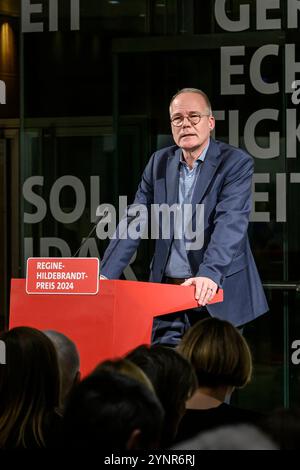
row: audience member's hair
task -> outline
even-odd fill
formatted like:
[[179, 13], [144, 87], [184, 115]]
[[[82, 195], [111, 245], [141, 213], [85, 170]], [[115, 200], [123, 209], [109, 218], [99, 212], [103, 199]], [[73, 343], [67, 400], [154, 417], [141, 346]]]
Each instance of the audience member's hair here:
[[275, 444], [263, 433], [258, 429], [252, 425], [242, 424], [231, 426], [225, 426], [199, 434], [196, 436], [173, 447], [173, 449], [178, 451], [183, 450], [187, 451], [188, 450], [278, 450]]
[[6, 365], [0, 366], [0, 448], [11, 448], [44, 447], [47, 443], [47, 425], [59, 403], [59, 372], [56, 351], [52, 342], [41, 332], [35, 329], [27, 327], [18, 327], [0, 334], [0, 339], [6, 343]]
[[154, 388], [152, 383], [148, 377], [139, 366], [138, 366], [131, 361], [123, 358], [124, 359], [107, 360], [101, 363], [96, 367], [95, 372], [99, 370], [106, 369], [115, 371], [126, 375], [142, 383], [148, 387], [154, 393]]
[[130, 352], [126, 357], [140, 367], [150, 379], [159, 398], [165, 410], [165, 420], [164, 424], [162, 442], [164, 446], [169, 445], [175, 438], [180, 420], [185, 412], [185, 403], [195, 391], [197, 386], [197, 382], [194, 371], [190, 363], [177, 352], [174, 349], [159, 345], [150, 346], [142, 345]]
[[252, 370], [252, 360], [251, 353], [245, 339], [235, 327], [229, 322], [215, 318], [207, 318], [198, 322], [191, 328], [187, 332], [183, 338], [177, 349], [183, 356], [191, 362], [195, 369], [199, 386], [214, 387], [225, 385], [235, 387], [243, 387], [251, 380]]
[[65, 405], [66, 400], [74, 385], [78, 383], [80, 379], [80, 360], [77, 348], [73, 341], [63, 334], [59, 332], [51, 330], [47, 330], [43, 332], [53, 343], [56, 349], [60, 373], [60, 408], [63, 409]]
[[290, 408], [292, 409], [280, 409], [277, 409], [264, 418], [260, 424], [261, 429], [276, 442], [281, 450], [300, 450], [300, 409]]
[[95, 448], [106, 451], [113, 450], [148, 449], [158, 446], [163, 419], [163, 409], [155, 394], [145, 385], [130, 377], [112, 370], [103, 368], [95, 371], [85, 379], [72, 391], [67, 404], [64, 417], [65, 447], [70, 448]]

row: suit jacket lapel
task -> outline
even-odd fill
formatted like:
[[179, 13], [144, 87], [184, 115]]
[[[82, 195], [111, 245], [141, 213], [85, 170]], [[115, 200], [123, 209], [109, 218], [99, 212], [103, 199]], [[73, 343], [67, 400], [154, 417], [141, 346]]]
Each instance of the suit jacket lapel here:
[[166, 172], [166, 184], [167, 204], [169, 205], [176, 204], [178, 201], [179, 174], [178, 168], [181, 154], [181, 148], [178, 148], [173, 155], [169, 156], [167, 163]]
[[208, 187], [221, 161], [218, 158], [220, 154], [219, 149], [215, 141], [212, 138], [204, 161], [201, 165], [201, 169], [197, 179], [193, 193], [192, 199], [193, 211], [195, 204], [200, 203], [203, 198]]

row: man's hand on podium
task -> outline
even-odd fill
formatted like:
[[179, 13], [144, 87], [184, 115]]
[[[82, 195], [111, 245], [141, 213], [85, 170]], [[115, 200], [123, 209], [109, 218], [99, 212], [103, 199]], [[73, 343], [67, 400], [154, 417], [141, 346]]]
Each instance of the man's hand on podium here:
[[200, 306], [205, 306], [208, 302], [212, 300], [216, 293], [218, 288], [218, 286], [214, 281], [209, 278], [205, 277], [193, 277], [195, 278], [190, 278], [185, 281], [181, 286], [188, 286], [195, 285], [195, 298]]
[[108, 280], [108, 278], [106, 276], [102, 275], [100, 275], [100, 280]]

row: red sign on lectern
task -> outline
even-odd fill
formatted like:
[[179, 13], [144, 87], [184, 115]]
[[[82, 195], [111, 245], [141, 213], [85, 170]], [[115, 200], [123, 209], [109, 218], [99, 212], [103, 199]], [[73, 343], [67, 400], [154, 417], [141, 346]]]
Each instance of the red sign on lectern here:
[[99, 285], [99, 262], [98, 258], [28, 258], [27, 263], [26, 290], [27, 294], [79, 294], [94, 295], [98, 293]]

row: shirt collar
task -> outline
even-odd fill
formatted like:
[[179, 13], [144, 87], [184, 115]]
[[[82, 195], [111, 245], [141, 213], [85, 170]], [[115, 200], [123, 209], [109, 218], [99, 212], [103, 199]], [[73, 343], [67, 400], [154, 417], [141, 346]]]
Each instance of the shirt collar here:
[[[195, 162], [197, 165], [198, 166], [200, 162], [204, 162], [207, 152], [210, 142], [210, 138], [207, 145], [205, 148], [204, 148], [200, 155], [195, 161]], [[187, 164], [183, 157], [183, 153], [181, 151], [180, 158], [180, 163], [183, 164], [187, 165]]]

